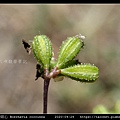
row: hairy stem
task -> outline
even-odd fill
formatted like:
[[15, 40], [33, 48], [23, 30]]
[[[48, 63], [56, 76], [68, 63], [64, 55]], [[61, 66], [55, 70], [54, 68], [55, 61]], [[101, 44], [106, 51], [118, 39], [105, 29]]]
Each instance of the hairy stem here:
[[50, 80], [51, 79], [44, 79], [44, 87], [43, 100], [43, 113], [47, 113], [47, 107], [48, 95], [48, 91]]

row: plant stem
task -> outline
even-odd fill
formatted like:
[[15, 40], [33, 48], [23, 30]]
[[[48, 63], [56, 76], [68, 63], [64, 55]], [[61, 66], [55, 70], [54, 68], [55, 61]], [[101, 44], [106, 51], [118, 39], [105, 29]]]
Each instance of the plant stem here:
[[51, 79], [44, 79], [44, 87], [43, 100], [43, 113], [47, 113], [47, 107], [48, 95], [48, 91], [50, 80]]

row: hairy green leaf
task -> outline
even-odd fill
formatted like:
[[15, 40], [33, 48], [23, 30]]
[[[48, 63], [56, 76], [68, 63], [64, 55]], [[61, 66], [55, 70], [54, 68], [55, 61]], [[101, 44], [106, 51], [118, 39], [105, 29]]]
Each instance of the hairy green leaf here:
[[51, 43], [49, 39], [46, 35], [38, 35], [40, 36], [36, 36], [35, 35], [34, 40], [32, 43], [32, 49], [35, 57], [40, 64], [42, 64], [44, 69], [49, 69], [50, 65], [50, 63], [52, 55], [52, 48]]
[[96, 66], [89, 64], [80, 64], [82, 65], [77, 65], [70, 67], [62, 69], [61, 70], [61, 74], [67, 77], [69, 77], [73, 79], [74, 80], [75, 80], [83, 82], [94, 82], [98, 77], [98, 68]]
[[63, 42], [61, 48], [60, 46], [60, 50], [57, 63], [56, 66], [59, 68], [64, 68], [65, 64], [74, 59], [79, 52], [83, 46], [83, 42], [79, 37], [73, 36], [75, 37], [68, 37], [66, 41]]

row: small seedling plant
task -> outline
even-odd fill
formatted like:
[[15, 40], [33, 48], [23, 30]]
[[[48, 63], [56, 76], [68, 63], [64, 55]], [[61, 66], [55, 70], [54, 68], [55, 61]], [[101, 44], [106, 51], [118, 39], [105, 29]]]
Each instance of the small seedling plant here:
[[50, 40], [46, 35], [36, 35], [30, 45], [29, 43], [28, 43], [24, 40], [22, 40], [23, 45], [27, 52], [28, 53], [30, 54], [32, 50], [34, 57], [37, 61], [36, 68], [36, 76], [35, 80], [39, 80], [38, 79], [40, 76], [44, 81], [43, 100], [43, 113], [47, 113], [48, 92], [48, 90], [51, 78], [52, 79], [56, 81], [60, 81], [64, 79], [64, 77], [72, 78], [70, 79], [72, 80], [90, 83], [96, 81], [99, 75], [99, 69], [94, 64], [86, 63], [81, 63], [76, 57], [81, 50], [84, 46], [84, 42], [85, 36], [83, 36], [80, 34], [70, 37], [67, 37], [65, 41], [63, 41], [58, 54], [58, 58], [56, 59], [54, 58], [54, 54], [51, 41]]

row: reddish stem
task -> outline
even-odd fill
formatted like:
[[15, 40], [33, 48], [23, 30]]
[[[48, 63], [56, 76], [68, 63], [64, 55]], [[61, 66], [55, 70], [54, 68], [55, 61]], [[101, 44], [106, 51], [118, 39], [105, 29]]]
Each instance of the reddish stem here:
[[43, 99], [44, 103], [43, 101], [43, 113], [47, 113], [47, 107], [48, 95], [48, 91], [50, 80], [51, 79], [47, 80], [49, 79], [44, 79], [44, 90], [43, 97], [44, 95]]

